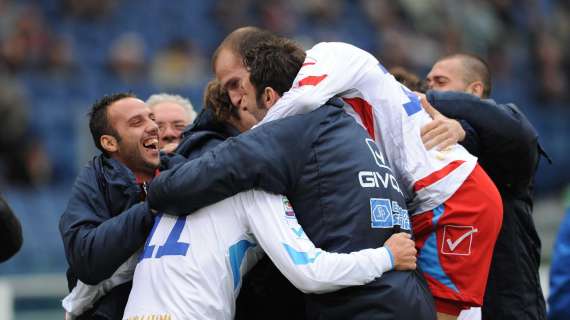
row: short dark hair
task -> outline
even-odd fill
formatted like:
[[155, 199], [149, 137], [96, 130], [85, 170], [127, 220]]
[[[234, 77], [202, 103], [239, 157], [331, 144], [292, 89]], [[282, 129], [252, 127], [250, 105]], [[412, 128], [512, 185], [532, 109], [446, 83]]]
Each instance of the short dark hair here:
[[463, 79], [465, 83], [470, 84], [476, 81], [481, 81], [484, 85], [482, 96], [484, 98], [489, 98], [491, 93], [491, 86], [492, 88], [490, 69], [486, 61], [480, 57], [476, 55], [468, 53], [454, 53], [456, 54], [449, 55], [442, 58], [439, 61], [455, 58], [459, 59], [463, 68]]
[[261, 42], [259, 42], [244, 53], [243, 58], [244, 64], [250, 73], [250, 80], [256, 91], [257, 99], [260, 99], [264, 89], [269, 86], [281, 95], [290, 89], [297, 74], [301, 68], [306, 56], [305, 52], [300, 45], [289, 39], [276, 36]]
[[221, 122], [225, 122], [229, 121], [232, 117], [237, 120], [241, 119], [237, 108], [233, 106], [228, 95], [227, 91], [223, 89], [223, 88], [218, 80], [214, 79], [209, 82], [204, 92], [204, 99], [203, 103], [204, 107], [213, 111], [215, 119]]
[[100, 139], [101, 135], [110, 135], [115, 137], [119, 142], [121, 139], [117, 132], [110, 122], [107, 110], [110, 105], [122, 99], [131, 97], [136, 98], [134, 94], [130, 92], [124, 92], [122, 93], [118, 93], [107, 95], [96, 101], [92, 106], [88, 114], [89, 120], [89, 126], [95, 146], [105, 154], [107, 154], [106, 150], [101, 146]]

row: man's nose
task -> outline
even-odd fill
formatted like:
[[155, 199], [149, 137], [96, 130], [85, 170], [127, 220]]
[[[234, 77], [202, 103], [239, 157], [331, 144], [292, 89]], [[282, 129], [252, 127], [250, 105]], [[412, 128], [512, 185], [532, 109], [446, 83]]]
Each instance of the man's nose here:
[[161, 136], [166, 137], [172, 138], [176, 138], [178, 137], [178, 133], [172, 126], [168, 125], [166, 127], [165, 125], [163, 132], [161, 132]]
[[158, 134], [159, 130], [159, 128], [157, 124], [153, 121], [150, 121], [148, 125], [145, 130], [147, 133], [154, 134]]

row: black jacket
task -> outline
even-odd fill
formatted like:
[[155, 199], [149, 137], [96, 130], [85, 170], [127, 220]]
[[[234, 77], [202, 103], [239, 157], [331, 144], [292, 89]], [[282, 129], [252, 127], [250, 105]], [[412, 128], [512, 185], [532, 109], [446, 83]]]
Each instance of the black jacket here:
[[[110, 277], [118, 267], [143, 246], [154, 220], [146, 202], [140, 202], [145, 197], [141, 186], [137, 184], [133, 173], [123, 164], [113, 159], [101, 155], [96, 157], [81, 170], [74, 184], [68, 205], [60, 220], [59, 226], [69, 267], [67, 274], [69, 290], [74, 287], [78, 279], [87, 284], [93, 285]], [[96, 303], [93, 309], [86, 313], [84, 317], [96, 316], [102, 319], [121, 319], [130, 292], [131, 282], [115, 288]]]
[[[387, 162], [380, 156], [375, 144], [367, 141], [367, 133], [339, 107], [325, 106], [308, 114], [295, 116], [266, 124], [234, 138], [230, 138], [201, 157], [163, 173], [153, 181], [149, 189], [149, 204], [154, 208], [169, 213], [190, 212], [245, 190], [258, 187], [288, 197], [305, 232], [316, 246], [331, 252], [348, 252], [381, 246], [388, 237], [397, 231], [410, 229], [403, 196]], [[365, 286], [351, 287], [333, 293], [306, 296], [308, 318], [337, 319], [434, 319], [435, 315], [431, 295], [416, 272], [391, 271]]]
[[541, 289], [539, 276], [540, 254], [541, 243], [532, 219], [533, 199], [533, 182], [540, 155], [546, 156], [538, 142], [538, 134], [523, 113], [514, 104], [498, 104], [491, 100], [482, 100], [472, 95], [462, 93], [429, 91], [427, 95], [429, 102], [445, 116], [462, 120], [466, 134], [464, 145], [470, 152], [479, 158], [479, 162], [499, 189], [503, 202], [504, 211], [502, 227], [495, 248], [483, 308], [483, 319], [545, 319], [546, 315], [544, 298]]
[[23, 241], [21, 224], [3, 197], [0, 196], [0, 262], [4, 262], [16, 254], [22, 246]]
[[175, 152], [183, 156], [189, 160], [199, 157], [205, 152], [211, 149], [228, 138], [240, 134], [237, 129], [230, 125], [216, 120], [212, 111], [205, 107], [196, 118], [194, 121], [183, 133], [181, 141]]

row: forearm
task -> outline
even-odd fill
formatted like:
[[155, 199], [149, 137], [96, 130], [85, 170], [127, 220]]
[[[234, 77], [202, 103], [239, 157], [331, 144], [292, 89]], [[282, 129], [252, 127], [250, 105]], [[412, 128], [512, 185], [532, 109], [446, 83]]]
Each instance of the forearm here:
[[479, 149], [479, 153], [484, 153], [498, 161], [502, 161], [507, 168], [511, 162], [516, 159], [521, 172], [530, 172], [535, 165], [538, 150], [537, 145], [537, 133], [522, 113], [506, 105], [498, 105], [491, 101], [483, 100], [468, 94], [452, 92], [430, 92], [427, 95], [429, 99], [440, 112], [447, 116], [467, 121], [477, 134]]
[[[392, 269], [392, 262], [387, 248], [384, 247], [375, 249], [366, 249], [348, 254], [342, 253], [331, 253], [323, 251], [310, 263], [302, 265], [296, 265], [294, 270], [287, 268], [287, 265], [276, 263], [276, 265], [285, 276], [300, 290], [306, 293], [324, 293], [338, 290], [344, 287], [362, 285], [369, 283], [376, 278], [381, 277], [383, 273]], [[288, 258], [293, 259], [293, 254]]]
[[[187, 162], [163, 173], [154, 179], [149, 188], [148, 199], [150, 207], [158, 211], [173, 215], [185, 215], [234, 195], [242, 191], [257, 188], [277, 193], [284, 193], [287, 185], [291, 185], [291, 166], [295, 161], [284, 154], [284, 150], [295, 150], [295, 148], [289, 148], [288, 144], [294, 144], [288, 136], [287, 141], [281, 140], [264, 131], [252, 131], [238, 137], [229, 139], [199, 158]], [[265, 130], [261, 127], [254, 130]]]
[[343, 287], [366, 284], [394, 267], [391, 258], [388, 248], [368, 249], [348, 254], [342, 253], [330, 253], [317, 248], [307, 236], [292, 214], [287, 212], [284, 206], [282, 196], [269, 194], [257, 191], [242, 194], [243, 203], [246, 208], [246, 215], [252, 232], [261, 246], [277, 267], [298, 289], [306, 293], [322, 293], [337, 290]]
[[479, 156], [480, 152], [480, 145], [478, 134], [468, 122], [464, 120], [459, 120], [459, 122], [465, 132], [465, 136], [463, 140], [458, 142], [465, 148], [474, 156]]
[[526, 145], [534, 138], [535, 134], [528, 126], [523, 116], [507, 109], [501, 107], [493, 102], [486, 100], [482, 100], [474, 96], [468, 94], [453, 92], [438, 92], [428, 91], [427, 96], [428, 100], [443, 114], [448, 117], [466, 120], [481, 137], [492, 137], [500, 139], [499, 143], [506, 143], [510, 144], [514, 143]]

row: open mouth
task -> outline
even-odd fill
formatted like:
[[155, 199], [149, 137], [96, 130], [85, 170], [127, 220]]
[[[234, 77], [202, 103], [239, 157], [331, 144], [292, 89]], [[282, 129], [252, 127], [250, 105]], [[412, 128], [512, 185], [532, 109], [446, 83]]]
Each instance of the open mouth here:
[[152, 150], [158, 150], [158, 144], [159, 146], [158, 140], [159, 139], [155, 137], [151, 137], [144, 140], [143, 139], [143, 143], [142, 143], [144, 148]]

